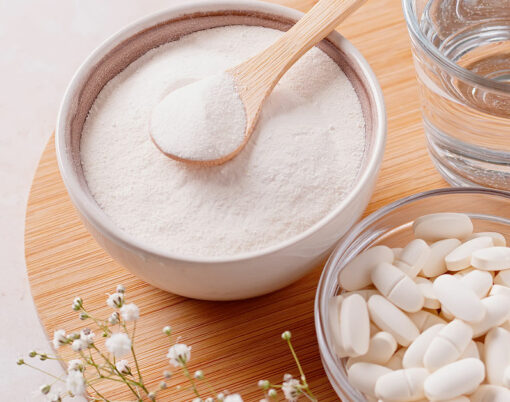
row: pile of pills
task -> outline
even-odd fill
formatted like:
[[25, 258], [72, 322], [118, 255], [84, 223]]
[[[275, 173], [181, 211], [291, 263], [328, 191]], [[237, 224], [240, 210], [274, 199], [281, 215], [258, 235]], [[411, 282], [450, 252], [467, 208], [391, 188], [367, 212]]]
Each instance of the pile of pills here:
[[455, 213], [438, 213], [420, 217], [413, 222], [414, 239], [402, 249], [383, 246], [375, 246], [356, 256], [340, 271], [338, 281], [344, 292], [330, 299], [330, 326], [336, 354], [344, 360], [349, 382], [370, 400], [386, 401], [510, 401], [510, 250], [503, 235], [493, 232], [473, 233], [473, 224], [467, 215]]

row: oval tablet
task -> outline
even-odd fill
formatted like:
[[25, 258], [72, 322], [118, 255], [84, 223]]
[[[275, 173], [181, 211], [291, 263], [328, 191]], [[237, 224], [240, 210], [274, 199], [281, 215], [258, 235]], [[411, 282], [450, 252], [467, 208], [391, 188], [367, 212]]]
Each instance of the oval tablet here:
[[329, 325], [334, 345], [335, 352], [340, 359], [347, 356], [342, 346], [340, 332], [340, 308], [343, 300], [343, 296], [339, 295], [330, 298], [329, 303]]
[[389, 248], [385, 246], [375, 246], [363, 252], [352, 259], [344, 268], [340, 270], [338, 278], [339, 283], [344, 289], [349, 291], [361, 289], [371, 284], [371, 272], [376, 265], [382, 262], [392, 263], [394, 258], [393, 251]]
[[466, 394], [470, 394], [474, 392], [484, 379], [485, 375], [485, 369], [484, 365], [479, 359], [471, 358], [459, 360], [442, 367], [428, 376], [424, 383], [424, 388], [426, 396], [432, 400], [443, 400], [457, 397]]
[[462, 239], [472, 234], [473, 230], [473, 226], [471, 220], [467, 215], [459, 213], [435, 213], [422, 216], [416, 219], [413, 223], [413, 229], [415, 237], [423, 239], [427, 241], [435, 241], [448, 238], [453, 238]]
[[488, 385], [484, 384], [479, 387], [470, 397], [470, 402], [506, 402], [510, 401], [510, 390], [504, 387], [500, 386], [492, 385]]
[[432, 340], [428, 346], [424, 354], [423, 359], [424, 366], [430, 371], [436, 370], [443, 366], [453, 362], [459, 358], [464, 352], [472, 339], [473, 331], [471, 327], [461, 320], [456, 319], [451, 322], [442, 328]]
[[493, 284], [493, 278], [491, 274], [486, 271], [473, 270], [467, 273], [460, 278], [459, 278], [462, 283], [475, 292], [479, 298], [486, 297]]
[[506, 270], [498, 273], [494, 278], [494, 283], [497, 284], [505, 286], [510, 287], [510, 270]]
[[492, 296], [500, 295], [510, 297], [510, 287], [505, 286], [497, 284], [496, 284], [491, 287], [491, 289], [489, 295]]
[[371, 278], [374, 285], [382, 294], [398, 307], [407, 312], [415, 312], [420, 310], [424, 304], [424, 298], [416, 283], [408, 276], [395, 266], [387, 263], [381, 263], [375, 267], [372, 273]]
[[487, 379], [490, 384], [499, 385], [504, 385], [504, 379], [505, 369], [510, 366], [510, 332], [502, 328], [492, 328], [488, 333], [485, 340], [485, 351], [484, 351], [487, 374]]
[[340, 328], [341, 344], [346, 354], [352, 357], [363, 355], [368, 351], [370, 336], [370, 323], [366, 301], [359, 295], [353, 294], [342, 301], [340, 313]]
[[356, 294], [360, 295], [366, 302], [372, 295], [379, 294], [380, 294], [378, 290], [374, 289], [359, 289], [361, 290], [354, 291], [342, 292], [341, 295], [345, 298], [351, 295]]
[[[440, 309], [441, 305], [434, 292], [433, 287], [433, 283], [429, 280], [425, 278], [421, 277], [415, 277], [415, 281], [424, 298], [424, 302], [423, 307], [431, 309]], [[492, 284], [492, 277], [491, 282]]]
[[430, 372], [423, 368], [411, 368], [394, 371], [379, 377], [375, 386], [375, 393], [377, 397], [383, 400], [408, 402], [406, 401], [416, 401], [422, 399], [424, 396], [424, 390], [423, 385]]
[[364, 362], [360, 362], [352, 365], [348, 371], [348, 379], [351, 384], [360, 391], [370, 396], [375, 397], [375, 386], [378, 378], [392, 371], [388, 368], [383, 366]]
[[416, 326], [420, 332], [422, 332], [434, 325], [439, 324], [448, 324], [445, 320], [436, 314], [431, 313], [427, 311], [422, 310], [415, 313], [409, 313], [408, 316]]
[[475, 251], [493, 246], [492, 238], [488, 237], [479, 237], [468, 241], [462, 244], [449, 253], [445, 258], [446, 267], [450, 271], [458, 271], [467, 268], [471, 265], [471, 259], [472, 255]]
[[418, 329], [407, 315], [382, 296], [374, 295], [368, 300], [368, 307], [370, 314], [370, 316], [375, 324], [384, 331], [391, 333], [399, 344], [403, 346], [408, 346], [419, 334]]
[[461, 245], [461, 241], [457, 239], [445, 239], [433, 243], [430, 247], [430, 252], [428, 257], [422, 269], [423, 274], [428, 277], [435, 277], [444, 273], [448, 271], [447, 270], [445, 260], [446, 255], [447, 255], [456, 248]]
[[397, 348], [397, 343], [394, 337], [388, 332], [381, 331], [375, 334], [370, 340], [369, 347], [367, 353], [361, 356], [349, 359], [346, 366], [348, 368], [353, 364], [359, 362], [366, 362], [383, 365], [387, 363], [394, 354]]
[[490, 247], [488, 248], [482, 249], [474, 251], [471, 257], [471, 265], [476, 268], [483, 270], [490, 271], [494, 271], [505, 270], [510, 269], [510, 247]]
[[491, 328], [501, 325], [509, 318], [510, 308], [510, 298], [502, 295], [498, 295], [494, 296], [490, 296], [481, 300], [486, 310], [486, 314], [483, 319], [479, 322], [471, 324], [475, 338], [484, 334]]
[[413, 278], [421, 271], [427, 260], [430, 253], [430, 248], [424, 240], [420, 239], [416, 239], [407, 244], [403, 249], [397, 261], [395, 261], [395, 265], [405, 273], [409, 276]]
[[467, 238], [466, 240], [470, 240], [477, 237], [491, 237], [495, 246], [500, 246], [505, 247], [506, 245], [506, 240], [505, 236], [500, 233], [494, 232], [477, 232], [479, 233], [474, 233]]
[[472, 323], [481, 321], [485, 315], [485, 308], [474, 291], [467, 287], [458, 279], [447, 273], [436, 278], [433, 285], [434, 291], [442, 306], [450, 312], [456, 317], [468, 322]]
[[407, 369], [407, 368], [424, 367], [423, 358], [426, 351], [432, 341], [436, 336], [438, 332], [446, 326], [443, 324], [436, 324], [427, 329], [420, 334], [409, 346], [404, 354], [402, 361], [402, 366]]

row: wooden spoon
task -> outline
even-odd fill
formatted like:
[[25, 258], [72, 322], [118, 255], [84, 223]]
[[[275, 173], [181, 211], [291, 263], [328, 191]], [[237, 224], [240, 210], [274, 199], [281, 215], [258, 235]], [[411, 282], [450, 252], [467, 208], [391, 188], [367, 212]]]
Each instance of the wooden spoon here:
[[[245, 108], [246, 122], [244, 133], [240, 133], [237, 148], [225, 155], [216, 155], [212, 157], [184, 157], [160, 146], [158, 137], [151, 131], [152, 140], [164, 154], [173, 159], [184, 162], [203, 165], [216, 165], [221, 164], [235, 157], [245, 146], [249, 140], [254, 130], [264, 102], [275, 86], [288, 69], [305, 53], [329, 34], [346, 18], [361, 6], [367, 0], [320, 0], [316, 5], [282, 36], [277, 41], [260, 53], [227, 71], [232, 77], [238, 94]], [[214, 141], [214, 137], [209, 140]]]

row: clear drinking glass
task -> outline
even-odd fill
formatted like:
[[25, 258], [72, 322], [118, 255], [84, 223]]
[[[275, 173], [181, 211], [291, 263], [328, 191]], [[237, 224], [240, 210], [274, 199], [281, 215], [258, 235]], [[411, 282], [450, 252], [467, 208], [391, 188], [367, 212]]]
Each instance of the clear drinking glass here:
[[402, 0], [404, 13], [410, 34], [415, 66], [421, 94], [423, 120], [430, 154], [438, 170], [450, 184], [459, 186], [474, 185], [510, 190], [510, 0]]

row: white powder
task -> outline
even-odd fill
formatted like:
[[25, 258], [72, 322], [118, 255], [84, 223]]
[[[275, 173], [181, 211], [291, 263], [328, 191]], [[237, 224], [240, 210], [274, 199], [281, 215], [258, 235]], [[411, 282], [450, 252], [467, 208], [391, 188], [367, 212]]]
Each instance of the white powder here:
[[359, 101], [351, 85], [336, 63], [320, 50], [313, 48], [287, 72], [266, 101], [257, 126], [247, 147], [231, 161], [217, 167], [197, 167], [174, 161], [162, 154], [151, 141], [148, 130], [152, 110], [169, 92], [203, 78], [222, 72], [264, 49], [282, 34], [278, 31], [259, 27], [233, 26], [198, 32], [151, 51], [132, 64], [105, 86], [94, 103], [84, 127], [81, 143], [82, 165], [91, 193], [113, 223], [133, 238], [164, 251], [184, 256], [227, 256], [260, 249], [282, 242], [308, 229], [328, 214], [346, 195], [355, 183], [364, 153], [365, 141], [365, 125]]
[[171, 92], [154, 108], [150, 122], [150, 132], [155, 143], [164, 153], [173, 155], [183, 159], [205, 161], [219, 159], [232, 153], [241, 145], [245, 137], [246, 125], [246, 118], [245, 107], [236, 89], [233, 78], [230, 74], [223, 72], [188, 85]]

